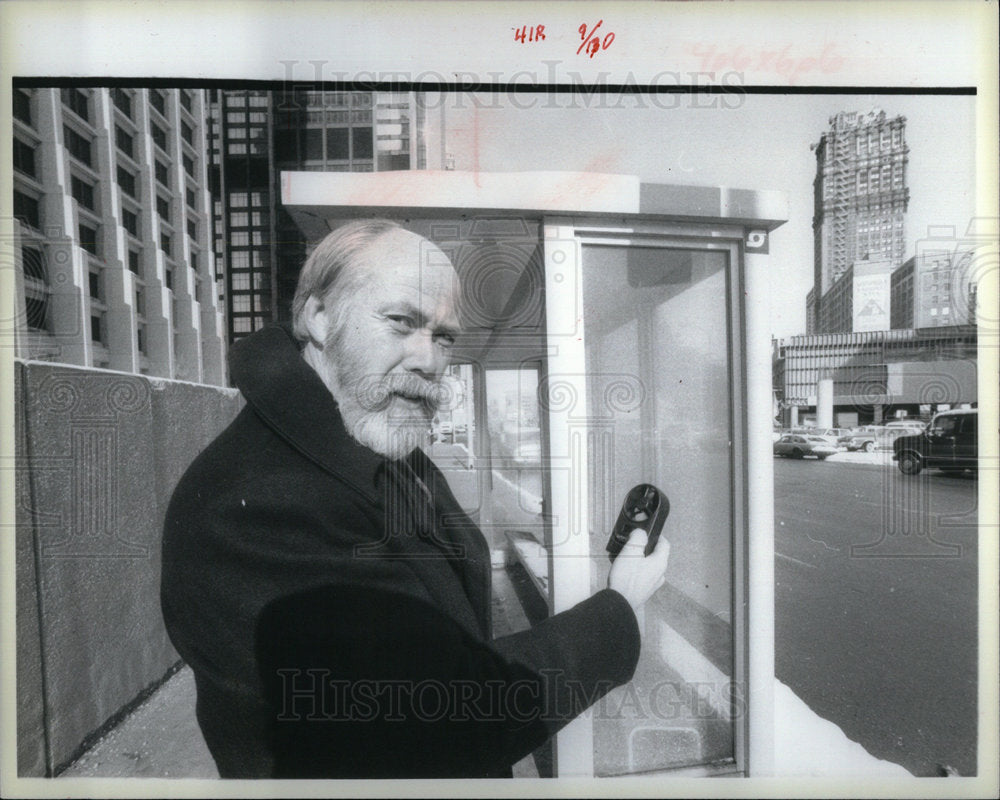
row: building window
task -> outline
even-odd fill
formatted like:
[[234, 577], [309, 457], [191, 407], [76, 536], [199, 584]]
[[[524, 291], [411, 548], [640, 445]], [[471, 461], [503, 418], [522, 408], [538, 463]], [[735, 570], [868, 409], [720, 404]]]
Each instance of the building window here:
[[151, 121], [150, 126], [151, 136], [154, 142], [159, 148], [165, 152], [167, 151], [167, 136], [165, 131], [155, 123]]
[[164, 221], [169, 223], [170, 219], [170, 201], [158, 195], [156, 201], [157, 213]]
[[297, 133], [295, 130], [283, 129], [278, 129], [275, 133], [274, 143], [275, 151], [275, 158], [279, 161], [294, 161], [297, 157]]
[[145, 333], [145, 325], [138, 325], [136, 330], [137, 340], [137, 348], [139, 352], [145, 354], [146, 350]]
[[188, 235], [193, 239], [197, 239], [197, 225], [194, 219], [188, 218], [186, 221], [186, 227]]
[[135, 250], [129, 250], [128, 255], [128, 267], [130, 271], [137, 275], [140, 273], [140, 253]]
[[186, 90], [180, 90], [179, 95], [180, 102], [183, 108], [189, 112], [193, 112], [192, 106], [193, 104], [190, 92]]
[[193, 147], [194, 145], [194, 135], [193, 130], [189, 124], [183, 121], [181, 123], [181, 134], [184, 141]]
[[232, 298], [232, 308], [234, 314], [249, 313], [251, 310], [251, 295], [234, 295]]
[[171, 252], [171, 238], [169, 234], [164, 232], [160, 236], [160, 246], [162, 251], [170, 258]]
[[19, 120], [27, 125], [32, 126], [31, 101], [31, 95], [26, 91], [19, 89], [15, 89], [13, 93], [13, 114], [14, 118]]
[[79, 242], [80, 246], [93, 255], [98, 256], [98, 230], [85, 224], [81, 223], [78, 228]]
[[237, 272], [233, 271], [231, 274], [231, 290], [235, 292], [238, 291], [250, 291], [250, 276], [249, 272]]
[[166, 117], [165, 97], [161, 91], [156, 89], [150, 89], [149, 96], [150, 103], [162, 116]]
[[13, 143], [13, 163], [14, 169], [22, 173], [31, 177], [37, 177], [35, 161], [35, 148], [29, 144], [15, 137]]
[[76, 199], [79, 204], [91, 210], [94, 210], [94, 187], [90, 184], [75, 175], [71, 175], [71, 195]]
[[231, 246], [245, 246], [249, 245], [249, 233], [246, 231], [240, 231], [231, 233]]
[[88, 109], [88, 96], [86, 92], [80, 89], [70, 88], [61, 89], [62, 103], [69, 108], [82, 119], [89, 122], [90, 120]]
[[169, 265], [165, 267], [165, 282], [166, 288], [172, 290], [173, 286], [173, 269]]
[[189, 188], [186, 188], [185, 193], [185, 198], [187, 206], [192, 209], [196, 210], [197, 206], [196, 199], [196, 195], [195, 191]]
[[197, 274], [199, 263], [198, 256], [197, 252], [192, 250], [189, 254], [189, 264], [192, 270], [194, 270]]
[[245, 143], [229, 143], [227, 146], [227, 154], [232, 155], [245, 155], [247, 151]]
[[134, 159], [134, 138], [120, 126], [115, 125], [115, 140], [117, 148], [126, 155]]
[[304, 156], [306, 161], [313, 160], [323, 160], [323, 145], [322, 141], [323, 131], [320, 129], [306, 129], [304, 138], [305, 152]]
[[89, 274], [89, 294], [92, 299], [99, 300], [101, 299], [100, 286], [100, 277], [98, 272], [91, 271]]
[[21, 247], [21, 257], [24, 279], [24, 295], [26, 310], [26, 324], [29, 329], [38, 330], [49, 330], [48, 312], [49, 290], [45, 266], [41, 251], [30, 247]]
[[39, 205], [38, 200], [15, 189], [14, 192], [14, 216], [23, 223], [37, 229], [41, 228], [40, 220]]
[[268, 98], [266, 94], [258, 94], [249, 96], [249, 107], [268, 107]]
[[327, 145], [327, 158], [331, 160], [344, 160], [349, 159], [350, 155], [349, 148], [349, 132], [347, 128], [330, 128], [326, 130], [327, 136], [326, 147]]
[[112, 101], [116, 107], [126, 116], [131, 118], [132, 114], [132, 100], [131, 95], [121, 88], [112, 88], [110, 93]]
[[88, 166], [92, 166], [91, 141], [68, 126], [64, 126], [64, 137], [66, 146], [71, 156]]
[[137, 214], [126, 208], [122, 208], [122, 225], [126, 231], [136, 238], [139, 238], [139, 231], [138, 218]]
[[234, 192], [230, 194], [230, 207], [235, 208], [247, 207], [248, 203], [248, 195], [244, 192]]
[[156, 179], [162, 186], [169, 188], [169, 171], [167, 165], [157, 160], [154, 167]]
[[891, 137], [892, 145], [897, 147], [901, 142], [901, 129], [897, 127], [892, 129]]
[[94, 342], [103, 343], [102, 333], [102, 317], [98, 314], [91, 315], [91, 338]]
[[193, 158], [186, 154], [182, 154], [182, 160], [184, 169], [187, 174], [193, 178], [195, 177], [195, 163]]
[[117, 182], [122, 191], [134, 199], [137, 197], [135, 175], [120, 165], [116, 169]]
[[249, 219], [248, 212], [244, 211], [239, 212], [234, 212], [230, 214], [230, 228], [236, 228], [247, 227], [249, 223]]

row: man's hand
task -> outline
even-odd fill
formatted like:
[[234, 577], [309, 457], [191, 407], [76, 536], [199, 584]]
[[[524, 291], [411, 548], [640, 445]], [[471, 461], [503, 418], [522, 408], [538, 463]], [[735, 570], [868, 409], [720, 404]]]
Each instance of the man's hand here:
[[641, 529], [635, 529], [612, 565], [607, 586], [623, 595], [636, 612], [664, 583], [670, 548], [669, 541], [662, 535], [653, 551], [648, 557], [644, 557], [643, 553], [647, 543], [647, 533]]

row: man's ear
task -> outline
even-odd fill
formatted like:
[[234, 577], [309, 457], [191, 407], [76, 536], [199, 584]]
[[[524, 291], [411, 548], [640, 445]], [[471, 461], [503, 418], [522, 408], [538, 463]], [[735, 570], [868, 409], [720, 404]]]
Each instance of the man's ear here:
[[329, 325], [329, 317], [326, 306], [322, 300], [315, 295], [311, 295], [306, 301], [304, 309], [303, 319], [311, 341], [314, 346], [322, 350], [328, 337]]

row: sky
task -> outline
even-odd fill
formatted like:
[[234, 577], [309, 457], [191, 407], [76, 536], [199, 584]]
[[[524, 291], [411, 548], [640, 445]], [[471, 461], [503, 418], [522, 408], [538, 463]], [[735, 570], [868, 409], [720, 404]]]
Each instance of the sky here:
[[[780, 337], [805, 333], [805, 298], [813, 280], [812, 187], [816, 162], [811, 147], [829, 127], [829, 118], [841, 111], [866, 112], [879, 107], [891, 117], [901, 114], [907, 118], [906, 139], [910, 149], [907, 179], [911, 197], [905, 224], [906, 257], [910, 256], [931, 227], [952, 227], [959, 238], [966, 232], [974, 213], [975, 189], [974, 96], [835, 95], [729, 95], [722, 97], [675, 95], [645, 96], [607, 96], [602, 100], [574, 95], [475, 95], [449, 94], [445, 107], [446, 150], [455, 156], [455, 168], [487, 171], [576, 170], [637, 175], [642, 181], [784, 191], [788, 200], [788, 222], [771, 234], [771, 334]], [[428, 97], [432, 106], [441, 101]]]

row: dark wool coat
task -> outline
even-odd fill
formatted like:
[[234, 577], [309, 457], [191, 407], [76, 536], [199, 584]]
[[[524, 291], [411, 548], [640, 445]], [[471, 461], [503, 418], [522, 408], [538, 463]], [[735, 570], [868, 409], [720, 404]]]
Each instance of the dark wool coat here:
[[[483, 535], [461, 510], [441, 474], [420, 450], [405, 459], [412, 472], [358, 444], [346, 432], [334, 400], [285, 328], [272, 326], [240, 341], [230, 351], [231, 377], [248, 402], [237, 418], [190, 466], [175, 489], [167, 514], [163, 541], [162, 608], [170, 638], [197, 678], [197, 718], [222, 777], [409, 777], [510, 776], [510, 766], [613, 687], [630, 680], [637, 663], [640, 639], [635, 616], [622, 595], [607, 589], [522, 633], [491, 639], [490, 557]], [[422, 474], [432, 502], [411, 476]]]

